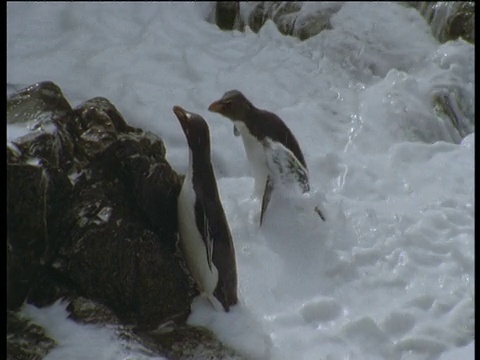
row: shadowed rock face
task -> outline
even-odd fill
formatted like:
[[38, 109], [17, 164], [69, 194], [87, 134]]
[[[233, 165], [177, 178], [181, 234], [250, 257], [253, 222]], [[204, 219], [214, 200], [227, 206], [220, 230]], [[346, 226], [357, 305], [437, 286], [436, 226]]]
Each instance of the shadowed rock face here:
[[221, 30], [238, 30], [243, 31], [246, 24], [255, 32], [258, 32], [269, 18], [276, 24], [279, 31], [283, 34], [297, 37], [302, 40], [306, 39], [317, 34], [323, 30], [331, 28], [330, 20], [331, 16], [341, 8], [341, 4], [326, 2], [322, 8], [314, 13], [299, 17], [303, 2], [257, 2], [255, 6], [247, 16], [240, 11], [240, 3], [235, 1], [220, 1], [216, 3], [212, 16], [211, 14], [209, 21], [214, 22]]
[[[330, 18], [341, 9], [342, 4], [338, 2], [325, 2], [315, 11], [310, 14], [300, 13], [304, 2], [293, 1], [289, 2], [278, 1], [268, 2], [258, 2], [248, 15], [240, 10], [240, 2], [234, 1], [217, 1], [214, 9], [208, 20], [216, 24], [223, 30], [243, 30], [247, 24], [254, 32], [258, 32], [268, 19], [272, 20], [282, 34], [294, 36], [302, 40], [308, 39], [326, 29], [332, 29]], [[475, 12], [474, 2], [410, 2], [406, 1], [398, 3], [417, 9], [430, 25], [434, 36], [442, 43], [460, 37], [474, 44]]]
[[[225, 347], [206, 330], [187, 326], [184, 322], [189, 313], [191, 300], [196, 293], [193, 283], [185, 273], [176, 249], [177, 231], [176, 209], [182, 178], [170, 166], [164, 157], [166, 152], [163, 142], [154, 135], [129, 126], [111, 103], [103, 98], [94, 98], [72, 109], [58, 87], [49, 81], [30, 86], [7, 99], [7, 118], [36, 130], [7, 144], [7, 359], [41, 359], [55, 346], [55, 342], [44, 335], [43, 329], [30, 323], [14, 312], [26, 301], [39, 306], [49, 305], [62, 296], [69, 301], [70, 318], [80, 322], [117, 326], [122, 336], [131, 346], [154, 356], [161, 355], [179, 359], [187, 359], [207, 356], [212, 359], [233, 358], [233, 351]], [[150, 329], [169, 322], [160, 335]], [[135, 331], [122, 324], [137, 325]]]
[[[30, 323], [28, 319], [15, 312], [7, 310], [7, 355], [6, 360], [40, 360], [44, 358], [52, 348], [56, 345], [55, 341], [48, 337], [40, 326]], [[31, 346], [30, 344], [35, 344]]]
[[123, 326], [120, 320], [106, 307], [98, 303], [82, 297], [78, 297], [70, 303], [67, 309], [70, 313], [69, 318], [81, 323], [107, 325], [111, 328], [113, 327], [120, 338], [128, 341], [129, 349], [137, 349], [143, 354], [154, 356], [161, 355], [170, 359], [209, 359], [213, 360], [228, 359], [232, 360], [236, 359], [241, 360], [240, 356], [217, 340], [213, 334], [207, 329], [199, 327], [194, 327], [187, 325], [174, 325], [171, 323], [164, 324], [161, 328], [153, 330], [139, 328], [133, 329], [128, 326]]
[[214, 11], [211, 15], [211, 21], [217, 25], [220, 29], [225, 30], [244, 29], [244, 24], [240, 16], [240, 6], [239, 2], [235, 1], [217, 1]]
[[416, 8], [430, 25], [433, 35], [442, 43], [452, 40], [456, 40], [460, 37], [473, 44], [475, 43], [475, 2], [462, 1], [458, 2], [443, 1], [419, 2], [411, 1], [413, 2], [402, 2], [406, 5]]
[[7, 118], [28, 125], [35, 124], [35, 131], [13, 141], [7, 145], [7, 309], [16, 310], [26, 301], [41, 306], [50, 304], [60, 297], [71, 299], [83, 296], [106, 306], [123, 322], [132, 323], [148, 329], [169, 320], [183, 323], [190, 311], [190, 302], [196, 292], [182, 267], [176, 252], [177, 229], [176, 216], [177, 199], [182, 179], [165, 160], [165, 148], [162, 140], [152, 134], [130, 127], [110, 102], [102, 98], [91, 99], [73, 110], [57, 86], [47, 82], [34, 85], [7, 99]]
[[[167, 356], [177, 359], [207, 358], [215, 359], [234, 358], [233, 351], [225, 347], [206, 330], [185, 325], [185, 320], [189, 313], [191, 300], [196, 293], [192, 282], [182, 269], [182, 260], [176, 253], [177, 225], [177, 199], [182, 179], [165, 160], [165, 146], [159, 137], [129, 126], [111, 103], [104, 98], [94, 98], [72, 110], [59, 87], [49, 81], [30, 86], [7, 99], [7, 118], [9, 123], [21, 123], [36, 130], [7, 144], [7, 359], [42, 359], [57, 344], [44, 334], [43, 329], [22, 318], [16, 310], [26, 301], [39, 306], [49, 305], [62, 296], [69, 302], [70, 318], [80, 322], [114, 326], [129, 345], [153, 356]], [[152, 332], [153, 328], [166, 323], [171, 324], [159, 334]], [[136, 325], [135, 330], [123, 324]]]

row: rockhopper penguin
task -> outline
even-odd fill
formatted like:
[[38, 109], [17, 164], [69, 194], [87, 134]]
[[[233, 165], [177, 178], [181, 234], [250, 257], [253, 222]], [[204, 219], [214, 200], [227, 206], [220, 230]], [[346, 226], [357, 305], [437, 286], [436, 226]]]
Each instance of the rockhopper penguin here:
[[191, 274], [202, 294], [206, 295], [216, 309], [229, 311], [230, 307], [237, 303], [237, 276], [235, 252], [230, 229], [222, 206], [210, 157], [210, 138], [208, 125], [200, 115], [189, 112], [178, 106], [174, 106], [173, 111], [178, 119], [188, 142], [189, 152], [189, 166], [178, 199], [178, 208], [177, 212], [180, 240], [180, 246]]
[[[233, 121], [235, 127], [234, 133], [238, 132], [242, 137], [247, 157], [251, 166], [253, 176], [255, 180], [255, 197], [262, 197], [262, 202], [260, 220], [260, 226], [275, 186], [274, 181], [274, 174], [289, 166], [288, 163], [294, 164], [292, 171], [298, 173], [296, 177], [303, 192], [308, 192], [310, 188], [308, 178], [308, 169], [303, 154], [295, 137], [283, 121], [274, 113], [256, 108], [239, 90], [232, 90], [225, 93], [222, 98], [209, 105], [208, 110], [222, 115]], [[285, 163], [271, 160], [274, 153], [277, 159], [285, 159]], [[317, 207], [315, 210], [324, 221], [323, 215]], [[283, 151], [283, 155], [277, 156]]]

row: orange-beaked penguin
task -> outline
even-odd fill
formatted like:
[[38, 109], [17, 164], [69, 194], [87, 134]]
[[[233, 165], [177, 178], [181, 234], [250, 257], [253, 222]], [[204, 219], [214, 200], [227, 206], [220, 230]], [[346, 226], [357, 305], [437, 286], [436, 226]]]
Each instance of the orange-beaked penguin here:
[[[262, 197], [260, 220], [261, 225], [275, 185], [272, 171], [277, 172], [272, 166], [273, 162], [267, 158], [267, 153], [274, 149], [276, 154], [284, 152], [280, 157], [298, 165], [296, 169], [301, 172], [301, 187], [303, 192], [308, 192], [310, 189], [308, 175], [308, 169], [303, 154], [297, 141], [293, 134], [281, 118], [271, 112], [256, 108], [239, 90], [232, 90], [225, 93], [222, 98], [210, 104], [208, 110], [222, 115], [230, 119], [234, 124], [234, 135], [239, 133], [242, 137], [247, 157], [249, 161], [255, 181], [255, 197]], [[324, 219], [323, 215], [316, 209], [320, 217]], [[280, 163], [280, 167], [285, 166]]]

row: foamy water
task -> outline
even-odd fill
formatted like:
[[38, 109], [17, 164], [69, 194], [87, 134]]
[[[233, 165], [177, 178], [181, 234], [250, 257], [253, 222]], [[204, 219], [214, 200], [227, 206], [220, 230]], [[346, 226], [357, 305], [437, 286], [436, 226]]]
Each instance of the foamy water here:
[[[219, 338], [250, 358], [266, 359], [474, 359], [474, 133], [463, 139], [449, 122], [433, 113], [430, 94], [453, 87], [463, 95], [466, 116], [474, 117], [474, 47], [460, 40], [441, 45], [433, 38], [425, 21], [414, 10], [390, 3], [345, 3], [331, 21], [333, 28], [303, 42], [280, 34], [273, 23], [267, 22], [260, 32], [223, 32], [205, 21], [211, 4], [150, 3], [146, 4], [11, 3], [7, 4], [7, 92], [49, 79], [59, 85], [73, 106], [98, 95], [108, 98], [132, 125], [157, 133], [165, 142], [168, 160], [179, 173], [184, 173], [188, 163], [187, 143], [171, 109], [174, 104], [204, 116], [211, 129], [213, 162], [222, 199], [236, 247], [240, 304], [227, 314], [215, 311], [202, 297], [194, 300], [189, 323], [209, 327]], [[227, 119], [207, 111], [208, 104], [230, 89], [240, 90], [257, 106], [277, 113], [288, 125], [301, 145], [309, 168], [312, 193], [300, 197], [273, 195], [263, 228], [259, 229], [260, 201], [252, 198], [253, 182], [241, 139], [233, 136], [233, 126]], [[62, 349], [50, 352], [48, 359], [79, 358], [117, 359], [125, 355], [121, 344], [111, 349], [111, 334], [90, 326], [72, 325], [59, 303], [45, 310], [27, 306], [23, 310], [51, 334]], [[319, 203], [328, 221], [323, 223], [312, 210]], [[8, 126], [7, 139], [15, 138], [22, 130]], [[314, 5], [302, 11], [315, 11]]]

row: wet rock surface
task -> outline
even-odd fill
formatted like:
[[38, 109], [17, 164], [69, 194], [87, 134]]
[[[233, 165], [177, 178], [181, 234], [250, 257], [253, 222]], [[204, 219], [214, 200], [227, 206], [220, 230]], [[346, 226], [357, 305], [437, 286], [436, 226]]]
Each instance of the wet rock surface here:
[[64, 98], [60, 88], [52, 82], [44, 82], [34, 84], [13, 94], [8, 100], [7, 105], [7, 123], [11, 123], [24, 122], [31, 123], [32, 129], [36, 128], [42, 125], [50, 123], [54, 120], [57, 120], [71, 111], [72, 109], [68, 101]]
[[460, 143], [463, 138], [474, 132], [474, 114], [468, 114], [468, 107], [462, 105], [464, 97], [460, 96], [458, 91], [446, 89], [441, 90], [432, 95], [432, 107], [439, 118], [445, 119], [452, 124], [458, 135], [455, 138], [455, 143]]
[[186, 360], [205, 359], [218, 360], [222, 359], [235, 360], [239, 360], [243, 358], [232, 350], [226, 347], [217, 340], [211, 331], [204, 328], [184, 325], [184, 326], [169, 327], [167, 326], [155, 331], [138, 333], [142, 340], [144, 345], [152, 350], [156, 349], [170, 359]]
[[406, 5], [416, 8], [430, 25], [434, 36], [442, 43], [451, 40], [455, 40], [462, 37], [464, 40], [473, 44], [475, 43], [475, 3], [463, 1], [455, 2], [443, 1], [441, 2], [405, 2]]
[[243, 30], [244, 26], [244, 23], [240, 15], [240, 3], [236, 1], [217, 1], [214, 10], [210, 16], [209, 21], [216, 24], [220, 29], [225, 30]]
[[258, 32], [267, 20], [272, 20], [282, 34], [294, 36], [304, 40], [317, 34], [326, 29], [331, 29], [330, 17], [341, 9], [341, 4], [337, 2], [327, 2], [317, 5], [316, 9], [310, 13], [301, 12], [303, 3], [294, 1], [290, 2], [256, 2], [252, 7], [250, 11], [241, 11], [239, 2], [230, 1], [232, 2], [217, 2], [212, 15], [208, 19], [224, 30], [238, 30], [243, 31], [246, 24], [255, 32]]
[[235, 352], [219, 342], [209, 330], [199, 327], [190, 326], [185, 324], [181, 325], [168, 321], [154, 329], [149, 329], [138, 327], [125, 326], [108, 307], [84, 297], [78, 297], [70, 302], [67, 309], [70, 313], [69, 318], [80, 323], [89, 324], [113, 325], [119, 338], [127, 342], [130, 349], [135, 349], [139, 352], [153, 356], [159, 355], [172, 359], [184, 360], [191, 359], [242, 359]]
[[42, 360], [48, 353], [52, 349], [56, 346], [55, 341], [48, 337], [40, 326], [30, 323], [28, 319], [15, 312], [7, 310], [7, 355], [6, 360]]
[[[39, 306], [49, 305], [61, 297], [74, 302], [82, 298], [95, 303], [94, 309], [104, 308], [103, 315], [77, 315], [76, 319], [83, 319], [87, 322], [128, 324], [149, 331], [162, 323], [183, 324], [189, 314], [191, 301], [196, 292], [189, 277], [182, 266], [181, 256], [176, 249], [177, 232], [176, 215], [176, 203], [182, 179], [170, 166], [165, 158], [166, 149], [161, 139], [153, 134], [129, 126], [113, 105], [105, 98], [94, 98], [72, 109], [58, 87], [49, 81], [31, 86], [7, 99], [7, 118], [36, 130], [7, 144], [7, 310], [10, 315], [26, 301]], [[9, 349], [9, 356], [17, 356], [13, 344]], [[159, 345], [162, 350], [166, 354], [168, 349]]]
[[[326, 29], [332, 29], [330, 18], [341, 9], [341, 2], [330, 2], [316, 3], [314, 11], [302, 12], [305, 2], [294, 1], [290, 2], [277, 1], [269, 2], [258, 2], [246, 5], [253, 8], [248, 11], [242, 11], [240, 2], [232, 1], [220, 1], [215, 4], [213, 11], [208, 20], [224, 30], [236, 30], [243, 31], [246, 24], [255, 32], [258, 32], [268, 19], [272, 20], [282, 34], [294, 36], [304, 41]], [[430, 25], [434, 36], [442, 43], [450, 40], [454, 40], [460, 37], [469, 42], [474, 44], [475, 14], [475, 7], [474, 2], [398, 2], [404, 5], [417, 9]]]

